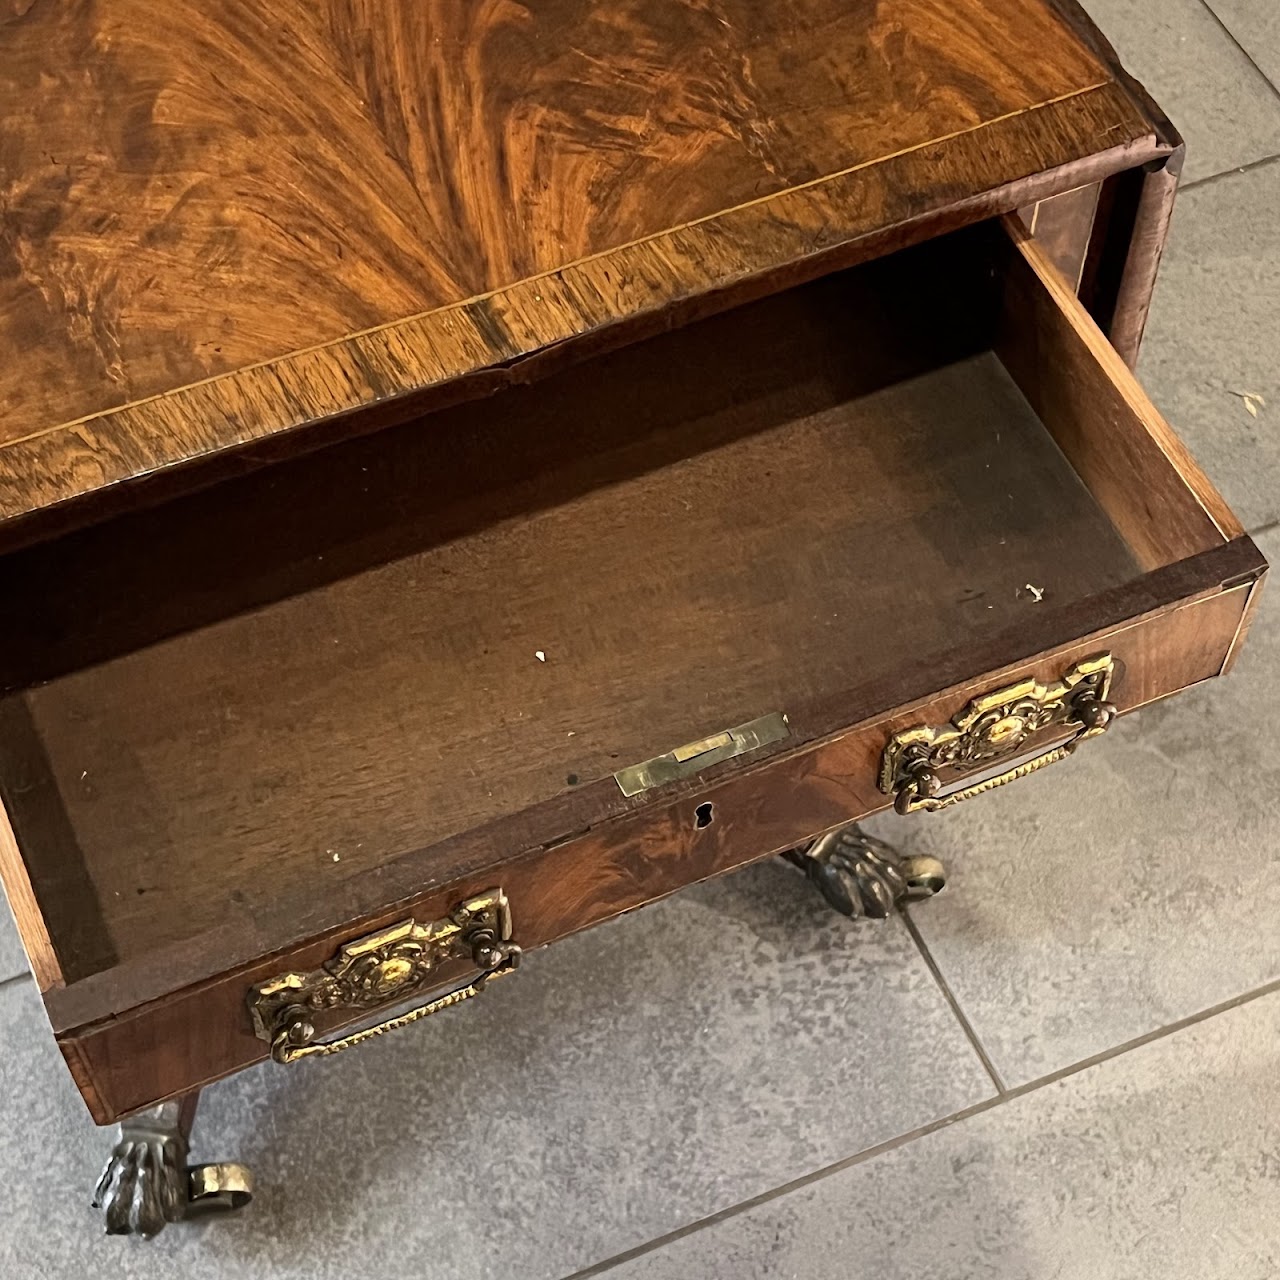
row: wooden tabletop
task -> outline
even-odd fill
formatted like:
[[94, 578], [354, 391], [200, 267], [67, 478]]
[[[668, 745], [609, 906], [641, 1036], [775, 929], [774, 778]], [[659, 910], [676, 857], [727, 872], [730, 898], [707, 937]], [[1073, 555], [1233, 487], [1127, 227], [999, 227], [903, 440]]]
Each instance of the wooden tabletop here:
[[811, 274], [900, 229], [1048, 172], [1061, 190], [1079, 161], [1100, 155], [1112, 170], [1140, 161], [1154, 145], [1151, 125], [1109, 62], [1087, 46], [1069, 0], [467, 0], [114, 0], [39, 4], [15, 0], [0, 20], [0, 522], [345, 415], [354, 426], [419, 409], [457, 378], [489, 369], [489, 381], [527, 376], [539, 353], [629, 322], [670, 323], [681, 304], [750, 281], [765, 289], [783, 266]]

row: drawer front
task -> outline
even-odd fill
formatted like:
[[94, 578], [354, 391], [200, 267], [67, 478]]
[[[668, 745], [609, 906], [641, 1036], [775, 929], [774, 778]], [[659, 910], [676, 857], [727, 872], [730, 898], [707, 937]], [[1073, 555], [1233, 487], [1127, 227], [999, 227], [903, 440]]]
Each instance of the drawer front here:
[[[1029, 676], [1050, 685], [1077, 663], [1108, 652], [1115, 666], [1107, 696], [1123, 713], [1217, 675], [1229, 664], [1259, 585], [1261, 562], [1245, 539], [1236, 558], [1254, 565], [1246, 580], [1165, 605], [1132, 620], [1115, 623], [1026, 661], [1000, 666], [803, 749], [776, 755], [715, 785], [692, 783], [676, 801], [642, 808], [553, 846], [531, 849], [354, 927], [98, 1024], [66, 1032], [58, 1040], [94, 1116], [100, 1123], [207, 1083], [266, 1058], [271, 1053], [271, 1017], [289, 1005], [283, 998], [262, 1007], [257, 1026], [250, 1006], [264, 989], [277, 993], [289, 975], [301, 986], [351, 971], [352, 954], [388, 962], [391, 977], [405, 972], [404, 955], [393, 955], [411, 917], [420, 939], [437, 937], [464, 902], [499, 889], [510, 908], [509, 939], [527, 951], [715, 875], [786, 849], [832, 827], [880, 811], [894, 802], [880, 785], [881, 760], [891, 736], [919, 725], [946, 725], [974, 698]], [[344, 1027], [394, 1013], [402, 1021], [405, 992], [465, 981], [476, 971], [468, 946], [440, 951], [429, 982], [387, 982], [385, 1003], [366, 983], [365, 999], [333, 1002], [316, 1022], [315, 1043], [342, 1035]], [[513, 968], [505, 954], [489, 967]]]

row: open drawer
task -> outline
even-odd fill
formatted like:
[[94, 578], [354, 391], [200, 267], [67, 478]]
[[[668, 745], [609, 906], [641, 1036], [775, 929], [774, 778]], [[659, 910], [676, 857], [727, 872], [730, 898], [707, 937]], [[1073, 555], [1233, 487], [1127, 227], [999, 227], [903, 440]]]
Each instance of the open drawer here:
[[[984, 224], [556, 372], [541, 380], [15, 553], [0, 562], [5, 611], [0, 739], [4, 880], [62, 1049], [95, 1117], [103, 1122], [267, 1057], [292, 1000], [315, 997], [316, 1042], [469, 973], [457, 905], [502, 890], [471, 909], [528, 949], [886, 806], [929, 808], [1103, 725], [1081, 718], [1078, 691], [1127, 711], [1226, 670], [1244, 632], [1265, 562], [1038, 248], [1011, 222]], [[1008, 705], [974, 734], [969, 704], [1017, 684]], [[956, 740], [922, 769], [918, 746]]]

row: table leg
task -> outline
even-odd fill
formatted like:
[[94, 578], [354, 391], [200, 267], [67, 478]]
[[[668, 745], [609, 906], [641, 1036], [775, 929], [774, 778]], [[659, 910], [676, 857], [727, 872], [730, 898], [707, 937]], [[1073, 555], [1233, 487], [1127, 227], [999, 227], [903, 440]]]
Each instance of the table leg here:
[[929, 856], [903, 856], [890, 845], [864, 832], [855, 822], [781, 854], [805, 873], [830, 905], [839, 912], [853, 918], [887, 919], [900, 900], [933, 896], [945, 886], [946, 874], [941, 862]]

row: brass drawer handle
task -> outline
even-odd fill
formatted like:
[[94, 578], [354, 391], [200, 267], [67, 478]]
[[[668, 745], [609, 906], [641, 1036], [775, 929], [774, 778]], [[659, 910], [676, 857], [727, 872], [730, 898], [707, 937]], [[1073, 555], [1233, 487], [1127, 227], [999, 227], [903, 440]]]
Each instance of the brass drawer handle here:
[[[253, 987], [247, 1000], [257, 1036], [270, 1044], [272, 1059], [286, 1065], [305, 1057], [335, 1054], [477, 996], [489, 982], [515, 971], [521, 960], [521, 948], [511, 940], [511, 911], [502, 889], [494, 889], [466, 900], [443, 919], [420, 925], [412, 917], [343, 946], [323, 967], [308, 973], [287, 973]], [[316, 1042], [315, 1013], [331, 1010], [363, 1010], [401, 1001], [430, 986], [442, 963], [465, 960], [482, 971], [471, 983], [405, 1013], [331, 1041]]]
[[[1114, 668], [1110, 653], [1103, 653], [1072, 666], [1059, 681], [1047, 685], [1029, 678], [973, 700], [946, 725], [914, 727], [894, 734], [883, 753], [879, 783], [882, 792], [893, 795], [897, 813], [936, 812], [1016, 780], [1066, 758], [1085, 740], [1103, 733], [1118, 712], [1107, 699]], [[1031, 736], [1054, 725], [1074, 726], [1076, 731], [1068, 741], [967, 786], [942, 794], [945, 769], [962, 775], [996, 767], [1002, 759], [1018, 756]]]

